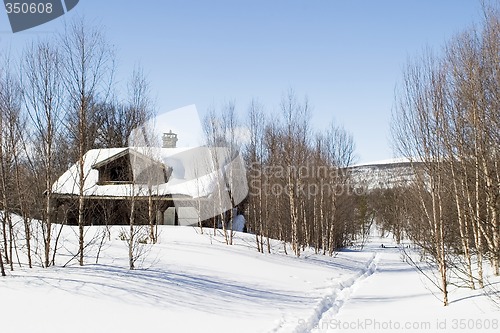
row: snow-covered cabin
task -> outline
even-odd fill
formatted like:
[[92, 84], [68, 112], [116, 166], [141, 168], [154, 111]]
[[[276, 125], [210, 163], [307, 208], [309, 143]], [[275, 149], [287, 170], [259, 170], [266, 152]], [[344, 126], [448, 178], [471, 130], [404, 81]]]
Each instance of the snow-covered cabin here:
[[[134, 200], [136, 224], [147, 224], [151, 215], [157, 224], [183, 225], [196, 225], [200, 221], [208, 220], [229, 210], [243, 200], [248, 192], [244, 167], [241, 156], [232, 154], [228, 148], [201, 147], [192, 148], [163, 148], [139, 147], [96, 149], [88, 151], [83, 157], [83, 179], [81, 176], [79, 162], [74, 164], [53, 184], [51, 198], [54, 211], [67, 223], [73, 225], [78, 224], [78, 197], [83, 192], [84, 202], [84, 219], [86, 225], [118, 224], [128, 224], [130, 219], [131, 204]], [[80, 191], [80, 184], [84, 185]]]

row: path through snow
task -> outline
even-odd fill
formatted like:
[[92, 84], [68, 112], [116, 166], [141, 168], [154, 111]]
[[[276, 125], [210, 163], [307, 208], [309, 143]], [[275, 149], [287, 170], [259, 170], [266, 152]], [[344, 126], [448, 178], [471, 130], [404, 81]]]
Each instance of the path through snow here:
[[[418, 272], [402, 260], [401, 255], [390, 239], [372, 236], [363, 250], [357, 248], [345, 249], [332, 257], [315, 254], [313, 249], [305, 249], [300, 258], [282, 254], [282, 242], [272, 241], [272, 254], [257, 253], [253, 235], [237, 233], [234, 246], [226, 246], [222, 235], [213, 236], [211, 229], [202, 234], [196, 228], [164, 227], [160, 229], [160, 243], [152, 247], [148, 255], [135, 271], [128, 270], [127, 247], [119, 236], [121, 228], [113, 228], [111, 238], [102, 249], [99, 264], [95, 264], [95, 249], [89, 247], [84, 268], [72, 263], [66, 268], [59, 267], [74, 253], [78, 243], [75, 230], [65, 226], [60, 242], [61, 247], [56, 262], [58, 266], [47, 269], [18, 267], [5, 278], [0, 279], [0, 294], [1, 332], [116, 332], [127, 333], [147, 331], [170, 332], [274, 332], [281, 333], [300, 332], [358, 332], [391, 331], [391, 324], [394, 332], [407, 331], [442, 331], [458, 332], [451, 329], [458, 319], [472, 320], [468, 325], [489, 324], [490, 328], [498, 327], [499, 312], [480, 291], [452, 290], [450, 296], [451, 304], [445, 310], [432, 294], [435, 290]], [[396, 324], [433, 325], [427, 330], [397, 329]], [[99, 227], [90, 227], [88, 236], [100, 231]], [[381, 242], [390, 247], [381, 248]]]
[[[435, 286], [413, 267], [406, 262], [404, 252], [390, 239], [372, 236], [365, 250], [371, 252], [374, 259], [362, 274], [353, 279], [348, 279], [347, 284], [341, 283], [334, 293], [335, 297], [331, 307], [322, 313], [318, 321], [309, 321], [307, 327], [299, 328], [297, 332], [403, 332], [437, 332], [477, 331], [487, 328], [492, 332], [499, 328], [500, 310], [479, 291], [451, 288], [450, 297], [451, 303], [447, 308], [441, 305], [440, 295]], [[309, 324], [314, 324], [311, 330]]]

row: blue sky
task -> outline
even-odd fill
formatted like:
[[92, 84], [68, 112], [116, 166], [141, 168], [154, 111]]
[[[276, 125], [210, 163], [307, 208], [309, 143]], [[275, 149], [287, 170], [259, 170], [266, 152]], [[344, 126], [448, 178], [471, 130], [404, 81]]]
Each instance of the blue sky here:
[[159, 113], [195, 103], [201, 116], [212, 106], [217, 108], [227, 101], [234, 101], [242, 119], [251, 100], [255, 98], [263, 103], [267, 114], [278, 114], [281, 96], [291, 88], [301, 97], [307, 96], [313, 108], [311, 122], [314, 129], [324, 130], [332, 120], [344, 125], [354, 136], [359, 163], [390, 158], [394, 155], [390, 146], [389, 120], [394, 101], [394, 91], [408, 57], [416, 55], [426, 46], [440, 48], [449, 37], [481, 20], [481, 5], [479, 0], [364, 0], [225, 0], [132, 1], [114, 0], [80, 0], [78, 6], [63, 17], [24, 33], [11, 34], [5, 11], [0, 14], [0, 50], [17, 54], [27, 41], [55, 33], [63, 28], [63, 21], [82, 14], [89, 20], [104, 25], [107, 39], [116, 47], [118, 88], [125, 82], [135, 65], [141, 64], [150, 80]]

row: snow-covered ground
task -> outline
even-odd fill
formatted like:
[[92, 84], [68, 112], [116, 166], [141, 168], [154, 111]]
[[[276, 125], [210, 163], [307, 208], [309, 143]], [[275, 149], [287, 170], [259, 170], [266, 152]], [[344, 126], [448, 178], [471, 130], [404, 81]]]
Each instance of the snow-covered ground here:
[[[354, 247], [341, 252], [333, 257], [314, 254], [314, 250], [306, 249], [300, 258], [283, 254], [283, 243], [273, 241], [273, 254], [261, 254], [256, 251], [254, 236], [238, 232], [235, 237], [235, 245], [226, 246], [222, 235], [213, 236], [213, 230], [205, 229], [203, 235], [198, 228], [165, 226], [160, 229], [160, 243], [150, 247], [146, 257], [138, 263], [138, 270], [129, 271], [126, 243], [118, 238], [121, 228], [114, 226], [110, 240], [106, 241], [100, 254], [99, 264], [95, 264], [98, 243], [88, 250], [87, 263], [83, 268], [74, 263], [62, 268], [76, 248], [74, 229], [67, 227], [63, 230], [60, 252], [55, 266], [48, 269], [18, 267], [5, 278], [0, 278], [0, 331], [5, 332], [277, 332], [345, 332], [401, 331], [454, 332], [465, 323], [467, 331], [476, 331], [480, 324], [492, 332], [498, 331], [500, 312], [493, 302], [479, 291], [453, 289], [450, 295], [451, 305], [446, 308], [442, 307], [435, 287], [407, 263], [390, 238], [382, 238], [373, 234], [364, 248]], [[98, 227], [90, 227], [87, 234], [88, 238], [100, 232]]]

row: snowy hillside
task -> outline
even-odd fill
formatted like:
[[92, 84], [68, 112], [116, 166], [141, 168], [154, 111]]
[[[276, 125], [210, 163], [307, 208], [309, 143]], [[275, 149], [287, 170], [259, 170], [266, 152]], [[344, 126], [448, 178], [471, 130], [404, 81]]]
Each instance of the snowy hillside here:
[[[447, 330], [451, 332], [456, 319], [481, 320], [482, 325], [498, 325], [499, 308], [479, 291], [453, 290], [450, 295], [451, 305], [445, 309], [433, 294], [437, 292], [434, 286], [405, 261], [400, 251], [390, 238], [379, 237], [375, 230], [364, 247], [357, 246], [345, 250], [332, 257], [320, 255], [308, 248], [300, 258], [283, 254], [283, 243], [273, 242], [273, 254], [260, 254], [255, 249], [253, 235], [236, 233], [234, 246], [226, 246], [222, 235], [213, 236], [213, 230], [205, 229], [202, 235], [197, 227], [161, 227], [160, 244], [147, 246], [148, 252], [135, 271], [128, 270], [127, 247], [119, 236], [121, 228], [112, 227], [110, 240], [105, 241], [98, 264], [95, 264], [99, 241], [87, 249], [86, 266], [80, 267], [73, 263], [63, 267], [77, 247], [76, 230], [67, 227], [63, 229], [56, 266], [48, 269], [19, 267], [0, 280], [2, 332], [278, 332], [369, 332], [386, 329], [387, 325], [431, 325], [433, 331], [446, 320]], [[86, 234], [89, 239], [104, 229], [91, 226]]]
[[356, 186], [360, 186], [369, 189], [384, 189], [391, 188], [395, 186], [407, 184], [413, 181], [415, 176], [411, 165], [409, 161], [405, 159], [391, 159], [393, 160], [388, 160], [356, 165], [349, 168]]

